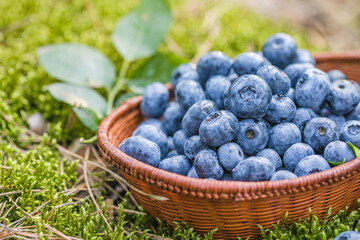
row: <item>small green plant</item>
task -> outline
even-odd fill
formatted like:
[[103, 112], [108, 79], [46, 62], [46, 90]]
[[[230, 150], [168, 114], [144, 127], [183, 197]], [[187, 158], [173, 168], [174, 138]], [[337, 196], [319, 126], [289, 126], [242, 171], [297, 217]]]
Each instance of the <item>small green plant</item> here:
[[[107, 115], [120, 103], [128, 97], [141, 93], [145, 85], [154, 80], [166, 82], [173, 68], [184, 61], [173, 54], [158, 54], [154, 56], [158, 47], [163, 40], [169, 28], [171, 20], [171, 12], [166, 0], [143, 0], [134, 10], [123, 17], [119, 20], [112, 35], [112, 43], [123, 58], [122, 66], [117, 77], [115, 67], [107, 57], [96, 49], [85, 45], [74, 43], [65, 43], [43, 46], [37, 49], [37, 53], [40, 64], [49, 75], [61, 81], [61, 83], [54, 83], [45, 87], [54, 98], [73, 106], [73, 111], [84, 125], [92, 131], [96, 131], [101, 120]], [[131, 65], [145, 58], [149, 58], [137, 65], [131, 76], [136, 79], [127, 84], [126, 80], [128, 71]], [[116, 99], [120, 92], [125, 90], [131, 88], [131, 92]], [[105, 89], [105, 99], [96, 89]], [[85, 142], [91, 142], [97, 138], [94, 137]]]

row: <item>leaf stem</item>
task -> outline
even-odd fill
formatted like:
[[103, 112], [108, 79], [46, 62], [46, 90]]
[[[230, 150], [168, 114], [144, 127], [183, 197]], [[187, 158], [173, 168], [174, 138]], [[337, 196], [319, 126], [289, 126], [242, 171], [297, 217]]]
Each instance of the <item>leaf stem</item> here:
[[125, 79], [126, 73], [130, 65], [131, 61], [128, 61], [124, 60], [124, 61], [121, 68], [117, 81], [115, 85], [111, 90], [108, 97], [107, 108], [107, 114], [109, 114], [113, 109], [114, 100], [116, 96], [125, 82]]
[[80, 138], [80, 143], [85, 144], [92, 143], [96, 141], [97, 139], [97, 135], [94, 135], [94, 136], [88, 139]]

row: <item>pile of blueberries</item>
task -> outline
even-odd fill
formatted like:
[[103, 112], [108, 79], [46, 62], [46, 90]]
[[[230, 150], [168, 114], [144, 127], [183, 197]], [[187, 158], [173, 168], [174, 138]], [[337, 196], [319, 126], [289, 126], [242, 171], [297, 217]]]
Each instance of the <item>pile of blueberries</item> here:
[[360, 87], [356, 82], [348, 80], [340, 70], [332, 70], [326, 73], [315, 67], [315, 61], [309, 51], [297, 48], [295, 40], [288, 34], [278, 33], [267, 38], [260, 52], [245, 52], [231, 59], [222, 52], [214, 51], [207, 53], [200, 58], [196, 66], [190, 63], [178, 66], [172, 73], [171, 80], [176, 101], [169, 102], [169, 90], [162, 83], [152, 83], [145, 88], [140, 108], [142, 114], [148, 118], [138, 126], [130, 137], [120, 143], [119, 149], [131, 157], [164, 170], [194, 178], [203, 178], [213, 180], [258, 181], [290, 179], [326, 170], [334, 166], [356, 158], [347, 141], [360, 148]]

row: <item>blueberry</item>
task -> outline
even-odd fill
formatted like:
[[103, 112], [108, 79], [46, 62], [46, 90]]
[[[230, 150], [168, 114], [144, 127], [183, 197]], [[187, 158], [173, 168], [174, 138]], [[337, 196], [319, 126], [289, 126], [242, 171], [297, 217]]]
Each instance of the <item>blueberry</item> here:
[[206, 83], [206, 88], [205, 86], [206, 91], [206, 95], [207, 99], [214, 101], [219, 108], [220, 109], [224, 109], [224, 94], [225, 90], [230, 87], [231, 84], [227, 77], [219, 75], [215, 75], [210, 78]]
[[345, 122], [340, 130], [341, 141], [353, 143], [352, 144], [355, 146], [359, 148], [360, 148], [360, 121], [355, 120], [351, 120], [346, 122]]
[[287, 149], [292, 145], [296, 143], [301, 142], [301, 133], [299, 129], [295, 124], [291, 123], [283, 123], [281, 124], [276, 125], [270, 130], [269, 137], [269, 148], [271, 148], [278, 152], [278, 153], [281, 157]]
[[160, 120], [153, 118], [149, 118], [151, 119], [148, 119], [140, 123], [138, 126], [139, 127], [146, 124], [152, 125], [160, 129], [161, 130], [167, 135], [167, 133], [165, 129], [163, 128], [162, 123]]
[[328, 144], [333, 141], [335, 141], [339, 140], [339, 131], [335, 122], [327, 118], [322, 117], [318, 117], [312, 119], [307, 123], [303, 134], [304, 138], [304, 142], [308, 144], [314, 149], [316, 153], [322, 153], [327, 145]]
[[360, 233], [356, 231], [346, 231], [344, 232], [343, 232], [338, 235], [333, 239], [335, 240], [359, 240], [360, 238]]
[[347, 115], [345, 117], [346, 120], [360, 120], [360, 102], [353, 111]]
[[295, 115], [292, 121], [300, 130], [302, 134], [303, 132], [305, 127], [308, 122], [309, 121], [313, 118], [317, 117], [316, 113], [310, 108], [300, 108], [296, 110]]
[[192, 166], [188, 172], [187, 175], [187, 177], [196, 178], [200, 178], [197, 173], [195, 167], [196, 166]]
[[239, 123], [237, 119], [234, 114], [228, 111], [224, 110], [219, 110], [221, 111], [216, 111], [208, 115], [205, 119], [201, 124], [199, 130], [199, 134], [202, 141], [208, 146], [217, 147], [233, 140], [237, 135], [239, 128]]
[[281, 180], [297, 178], [297, 176], [293, 173], [287, 170], [280, 170], [276, 172], [275, 173], [270, 180], [270, 181], [274, 181]]
[[191, 160], [193, 160], [198, 153], [199, 152], [205, 149], [211, 149], [211, 148], [201, 141], [200, 136], [196, 135], [197, 136], [193, 136], [186, 140], [184, 146], [184, 152], [187, 157]]
[[273, 124], [272, 124], [268, 121], [263, 118], [260, 118], [256, 120], [263, 122], [262, 123], [264, 124], [268, 131], [268, 133], [273, 126]]
[[327, 161], [322, 157], [318, 155], [311, 155], [302, 159], [296, 166], [294, 173], [299, 177], [307, 175], [318, 172], [324, 171], [330, 169], [331, 167]]
[[178, 155], [180, 156], [176, 156], [168, 158], [167, 158], [161, 161], [159, 165], [159, 168], [170, 172], [175, 173], [182, 175], [187, 175], [188, 172], [191, 166], [190, 162], [187, 158], [187, 157], [183, 155]]
[[203, 55], [199, 60], [197, 64], [197, 70], [200, 80], [201, 86], [205, 86], [206, 81], [211, 77], [215, 75], [225, 75], [225, 76], [229, 73], [232, 63], [230, 58], [223, 53], [219, 51], [213, 51]]
[[236, 141], [244, 152], [248, 154], [254, 154], [261, 150], [265, 148], [268, 142], [269, 136], [269, 132], [265, 124], [261, 120], [251, 119], [246, 119], [239, 122], [239, 129]]
[[328, 110], [337, 115], [344, 115], [349, 113], [354, 110], [359, 103], [360, 99], [360, 95], [358, 89], [352, 83], [347, 80], [337, 80], [331, 84], [331, 89], [330, 93], [326, 97], [325, 105]]
[[185, 130], [179, 130], [173, 135], [173, 139], [175, 150], [180, 154], [184, 154], [184, 145], [187, 139], [188, 139], [184, 131]]
[[309, 51], [305, 49], [298, 48], [296, 52], [296, 56], [294, 60], [293, 59], [293, 63], [309, 63], [315, 65], [315, 60]]
[[150, 118], [159, 118], [163, 113], [167, 105], [167, 103], [169, 99], [169, 92], [167, 88], [162, 84], [158, 82], [157, 82], [150, 84], [144, 89], [143, 98], [140, 104], [140, 109], [142, 114], [147, 117]]
[[267, 65], [262, 67], [257, 71], [256, 75], [264, 79], [267, 83], [271, 89], [273, 95], [278, 94], [282, 94], [282, 95], [286, 94], [289, 90], [291, 86], [291, 82], [289, 77], [282, 71], [278, 68], [272, 65]]
[[199, 101], [204, 100], [205, 100], [205, 94], [202, 88], [199, 83], [191, 80], [183, 80], [176, 86], [175, 91], [175, 96], [176, 100], [179, 104], [180, 105], [182, 110], [185, 112], [194, 104]]
[[138, 127], [144, 125], [148, 124], [151, 125], [152, 125], [159, 128], [161, 127], [161, 121], [155, 118], [149, 118], [151, 119], [147, 119], [139, 124]]
[[283, 164], [281, 158], [278, 153], [274, 150], [269, 148], [266, 148], [260, 151], [255, 155], [258, 157], [264, 157], [270, 160], [274, 165], [276, 170], [282, 167]]
[[213, 102], [209, 100], [203, 100], [196, 103], [190, 107], [184, 116], [182, 120], [182, 127], [185, 132], [188, 136], [198, 135], [199, 133], [199, 128], [202, 122], [209, 114], [218, 110], [218, 109], [214, 102]]
[[132, 133], [132, 136], [141, 136], [155, 143], [160, 147], [161, 153], [161, 158], [164, 158], [168, 152], [167, 140], [167, 136], [158, 128], [151, 125], [143, 125], [139, 127]]
[[118, 148], [123, 152], [133, 158], [145, 163], [153, 166], [156, 167], [160, 164], [161, 154], [159, 146], [156, 143], [152, 142], [141, 136], [133, 136], [126, 139], [124, 140], [120, 143]]
[[224, 100], [225, 108], [241, 118], [259, 118], [264, 116], [271, 101], [271, 90], [268, 84], [261, 78], [255, 75], [243, 75], [233, 82], [227, 90], [224, 95]]
[[166, 158], [175, 157], [173, 156], [178, 156], [179, 155], [176, 150], [172, 150], [168, 152], [166, 156]]
[[175, 102], [170, 102], [168, 106], [165, 110], [163, 116], [162, 128], [168, 133], [171, 137], [174, 133], [182, 128], [182, 119], [184, 115], [184, 113], [181, 108], [179, 104]]
[[218, 152], [219, 160], [221, 164], [226, 170], [231, 171], [235, 168], [237, 164], [245, 158], [243, 152], [241, 148], [238, 144], [231, 142], [220, 146], [218, 150]]
[[334, 114], [330, 114], [326, 117], [334, 121], [336, 124], [338, 128], [338, 130], [340, 130], [342, 126], [346, 121], [347, 120], [343, 117], [345, 116], [339, 116]]
[[334, 82], [338, 80], [342, 80], [346, 79], [346, 76], [342, 71], [335, 69], [328, 71], [327, 74], [331, 82]]
[[215, 179], [217, 180], [222, 178], [224, 173], [224, 169], [222, 167], [220, 163], [217, 155], [214, 151], [207, 149], [201, 151], [196, 155], [194, 163], [195, 168], [197, 173], [199, 177], [204, 178], [210, 178]]
[[327, 145], [324, 151], [324, 157], [328, 162], [335, 163], [340, 163], [344, 161], [347, 162], [355, 158], [354, 152], [353, 152], [347, 144], [347, 143], [340, 141], [333, 141]]
[[277, 124], [286, 122], [290, 122], [294, 117], [296, 111], [296, 107], [292, 100], [287, 97], [284, 95], [273, 95], [272, 98], [271, 102], [269, 106], [266, 114], [265, 119], [274, 124]]
[[259, 69], [264, 66], [269, 65], [270, 65], [270, 62], [260, 54], [252, 52], [246, 52], [240, 54], [235, 57], [233, 64], [233, 68], [236, 73], [240, 76], [244, 75], [245, 74], [256, 74], [258, 70]]
[[236, 72], [232, 69], [234, 68], [231, 68], [229, 74], [228, 73], [227, 78], [231, 83], [239, 77], [239, 75], [235, 73]]
[[328, 115], [333, 114], [325, 107], [324, 107], [320, 109], [319, 114], [320, 116], [325, 117], [330, 116]]
[[285, 152], [283, 158], [284, 164], [287, 170], [294, 172], [295, 170], [296, 165], [304, 158], [308, 156], [313, 155], [315, 154], [314, 150], [308, 144], [302, 143], [296, 143], [288, 148]]
[[226, 181], [233, 181], [232, 174], [231, 172], [225, 171], [223, 177], [222, 176], [221, 180]]
[[305, 71], [296, 84], [295, 93], [296, 102], [299, 106], [312, 108], [315, 112], [319, 111], [321, 106], [325, 100], [326, 96], [330, 92], [331, 86], [330, 81], [328, 77], [324, 72], [316, 68], [312, 68]]
[[297, 53], [297, 45], [294, 39], [290, 35], [283, 33], [277, 33], [267, 38], [262, 48], [263, 56], [268, 59], [272, 64], [280, 68], [285, 68], [289, 64], [295, 60]]
[[169, 152], [170, 151], [175, 149], [173, 139], [173, 137], [169, 136], [168, 138], [167, 136], [167, 142]]
[[176, 68], [173, 71], [171, 75], [171, 82], [173, 86], [173, 88], [175, 88], [179, 82], [186, 79], [191, 80], [198, 82], [199, 82], [199, 77], [195, 68], [194, 64], [190, 63], [185, 63], [187, 64], [181, 64]]
[[295, 88], [298, 80], [302, 75], [305, 71], [311, 68], [314, 68], [314, 65], [307, 63], [295, 63], [287, 66], [284, 70], [285, 74], [287, 74], [291, 81], [291, 87], [294, 88]]
[[295, 101], [295, 89], [294, 88], [290, 88], [288, 92], [287, 91], [286, 96], [292, 100], [294, 103]]
[[270, 162], [271, 161], [266, 158], [262, 157], [250, 157], [240, 162], [234, 169], [232, 175], [233, 173], [233, 179], [236, 181], [263, 181], [270, 180], [271, 178], [275, 173], [275, 168], [274, 164]]
[[357, 82], [352, 80], [347, 80], [352, 84], [353, 84], [358, 91], [360, 95], [360, 86]]

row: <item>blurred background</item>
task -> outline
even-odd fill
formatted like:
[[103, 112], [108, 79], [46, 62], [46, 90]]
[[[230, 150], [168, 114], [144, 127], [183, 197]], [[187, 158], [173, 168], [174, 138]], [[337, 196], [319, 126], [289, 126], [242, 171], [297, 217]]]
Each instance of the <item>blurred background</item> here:
[[[203, 54], [211, 50], [219, 50], [233, 58], [241, 52], [260, 50], [266, 38], [277, 32], [285, 32], [291, 34], [296, 40], [299, 47], [308, 49], [312, 52], [335, 51], [360, 51], [360, 0], [320, 0], [316, 1], [306, 0], [301, 1], [293, 0], [229, 0], [225, 1], [205, 0], [168, 0], [172, 10], [173, 21], [164, 42], [160, 45], [158, 53], [153, 58], [159, 58], [160, 64], [148, 68], [141, 77], [151, 77], [155, 80], [162, 78], [168, 81], [171, 71], [177, 64], [191, 60], [195, 62]], [[85, 44], [96, 48], [110, 58], [119, 72], [123, 60], [111, 42], [111, 35], [118, 19], [137, 6], [139, 0], [28, 0], [18, 1], [0, 0], [0, 98], [10, 99], [12, 112], [31, 113], [38, 110], [51, 124], [49, 133], [64, 142], [76, 138], [80, 133], [72, 130], [58, 131], [66, 125], [71, 106], [55, 101], [42, 87], [56, 81], [39, 66], [35, 50], [42, 45], [64, 42], [73, 42]], [[143, 63], [145, 59], [133, 64], [129, 74], [135, 77], [131, 71]]]
[[287, 20], [304, 31], [314, 45], [320, 48], [325, 47], [332, 50], [351, 50], [360, 49], [360, 0], [319, 0], [315, 1], [309, 0], [304, 0], [300, 1], [294, 0], [289, 0], [285, 2], [280, 0], [238, 0], [237, 3], [250, 9], [275, 21], [282, 19]]

